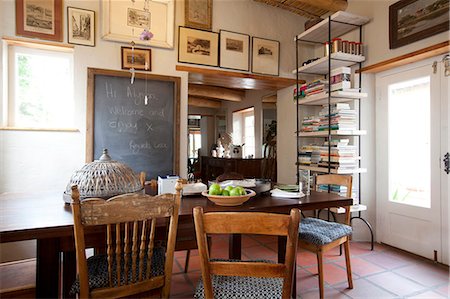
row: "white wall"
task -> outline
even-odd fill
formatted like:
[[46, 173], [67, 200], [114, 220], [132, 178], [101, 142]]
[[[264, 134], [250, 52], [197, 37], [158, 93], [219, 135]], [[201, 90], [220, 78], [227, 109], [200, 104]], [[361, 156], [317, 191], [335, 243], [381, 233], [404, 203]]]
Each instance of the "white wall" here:
[[[72, 6], [96, 11], [96, 47], [75, 46], [74, 54], [75, 76], [74, 82], [75, 114], [77, 118], [76, 126], [80, 131], [75, 133], [0, 131], [0, 192], [25, 192], [43, 190], [54, 190], [62, 193], [73, 171], [82, 167], [84, 163], [85, 149], [87, 68], [91, 67], [120, 70], [121, 66], [120, 61], [120, 47], [127, 44], [101, 40], [100, 35], [100, 1], [72, 0], [64, 0], [64, 18], [64, 41], [67, 41], [66, 19], [66, 6]], [[228, 0], [215, 0], [213, 8], [213, 30], [225, 29], [264, 38], [274, 39], [281, 42], [280, 61], [280, 76], [288, 76], [295, 63], [295, 56], [292, 39], [299, 27], [303, 28], [305, 19], [289, 12], [252, 1]], [[174, 37], [175, 49], [166, 49], [152, 48], [152, 73], [157, 74], [181, 77], [180, 134], [180, 174], [186, 176], [187, 166], [187, 73], [174, 71], [177, 64], [177, 27], [184, 24], [184, 1], [177, 0], [175, 10], [176, 37]], [[15, 37], [15, 0], [1, 0], [0, 5], [0, 33], [5, 36]], [[18, 250], [9, 249], [0, 251], [2, 261], [23, 257]]]

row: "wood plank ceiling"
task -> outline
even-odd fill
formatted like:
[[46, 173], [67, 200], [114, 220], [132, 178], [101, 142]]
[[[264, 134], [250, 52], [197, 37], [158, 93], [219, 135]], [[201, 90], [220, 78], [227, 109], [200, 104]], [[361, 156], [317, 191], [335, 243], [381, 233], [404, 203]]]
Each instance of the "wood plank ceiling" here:
[[292, 12], [305, 17], [309, 19], [314, 19], [320, 17], [325, 14], [341, 10], [345, 10], [347, 7], [347, 0], [254, 0], [254, 1], [277, 7], [288, 10]]

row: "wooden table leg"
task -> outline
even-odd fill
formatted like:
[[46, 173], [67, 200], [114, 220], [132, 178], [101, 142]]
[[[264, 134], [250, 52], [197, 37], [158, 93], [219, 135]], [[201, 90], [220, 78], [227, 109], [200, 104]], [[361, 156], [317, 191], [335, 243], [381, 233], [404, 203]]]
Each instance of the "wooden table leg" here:
[[36, 275], [36, 298], [58, 298], [59, 292], [59, 274], [60, 264], [59, 243], [57, 239], [37, 239], [37, 252]]
[[232, 259], [236, 259], [240, 260], [241, 258], [241, 242], [242, 238], [240, 234], [231, 234], [229, 238], [229, 258]]
[[62, 282], [62, 286], [63, 290], [62, 289], [63, 298], [75, 298], [75, 296], [69, 294], [72, 285], [76, 278], [76, 252], [72, 251], [67, 251], [69, 252], [63, 252]]

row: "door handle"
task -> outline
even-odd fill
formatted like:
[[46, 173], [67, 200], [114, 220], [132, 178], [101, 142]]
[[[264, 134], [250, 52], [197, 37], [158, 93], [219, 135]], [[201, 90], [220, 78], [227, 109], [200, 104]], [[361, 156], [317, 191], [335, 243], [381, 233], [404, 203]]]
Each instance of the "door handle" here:
[[444, 170], [448, 175], [450, 172], [450, 162], [449, 153], [447, 152], [444, 156], [444, 160], [443, 158], [444, 164]]

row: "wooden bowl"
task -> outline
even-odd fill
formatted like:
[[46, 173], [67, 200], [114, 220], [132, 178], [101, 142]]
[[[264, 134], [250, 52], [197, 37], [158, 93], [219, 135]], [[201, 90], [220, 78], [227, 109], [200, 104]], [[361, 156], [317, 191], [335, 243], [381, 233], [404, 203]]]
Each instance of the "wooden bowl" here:
[[245, 189], [245, 190], [247, 194], [246, 195], [238, 196], [232, 196], [212, 195], [208, 194], [208, 191], [204, 191], [203, 190], [202, 195], [206, 197], [217, 205], [222, 206], [237, 206], [242, 204], [248, 200], [251, 199], [249, 198], [256, 195], [256, 194], [253, 190]]

